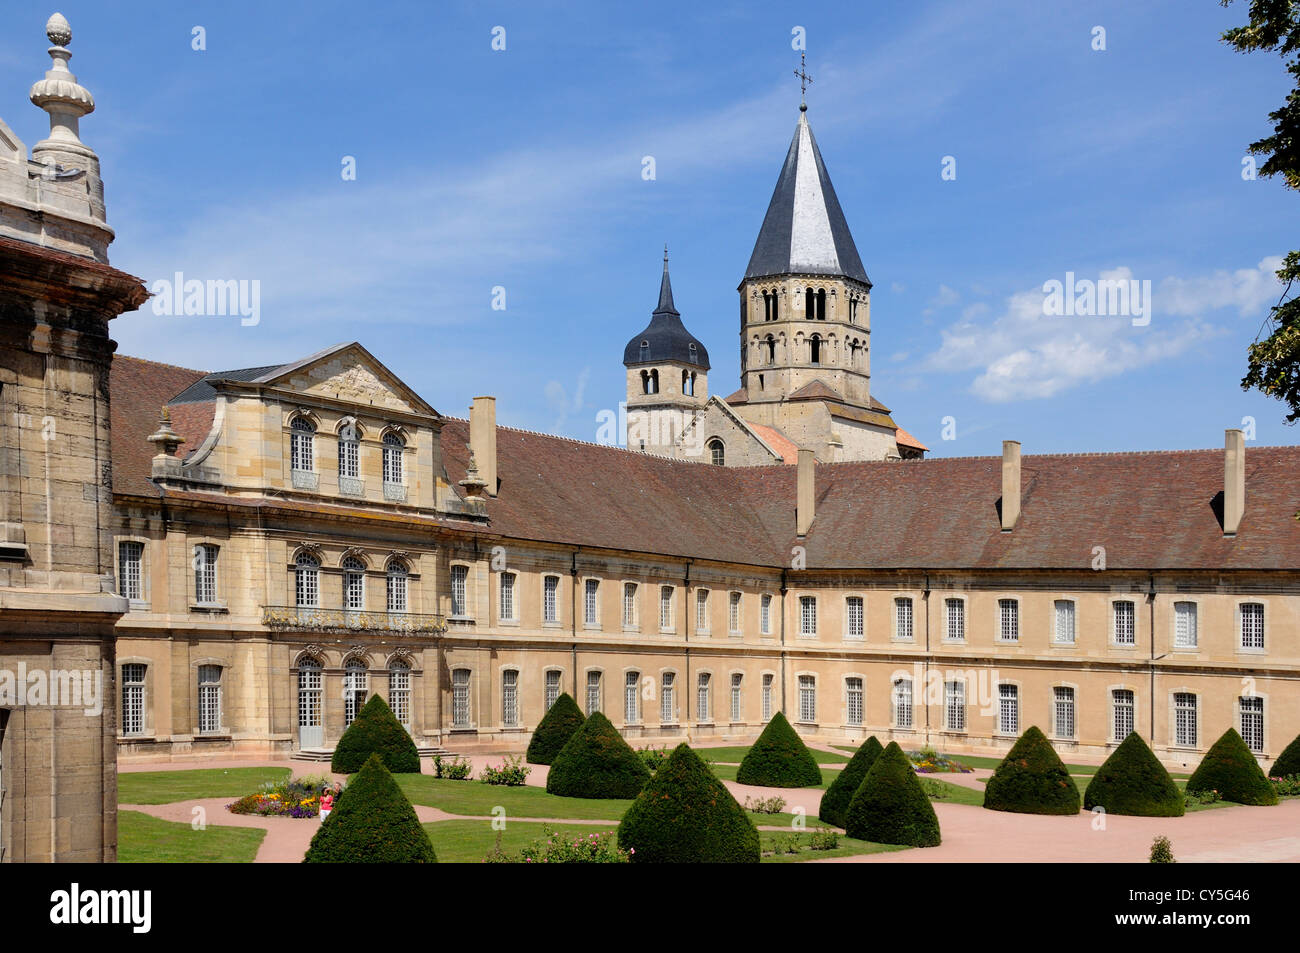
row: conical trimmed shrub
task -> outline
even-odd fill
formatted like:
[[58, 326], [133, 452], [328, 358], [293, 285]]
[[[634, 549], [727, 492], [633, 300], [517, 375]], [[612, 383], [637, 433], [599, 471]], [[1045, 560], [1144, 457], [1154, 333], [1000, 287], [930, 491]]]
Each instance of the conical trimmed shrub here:
[[847, 765], [842, 769], [823, 795], [819, 807], [819, 819], [840, 828], [845, 825], [848, 808], [853, 797], [872, 765], [884, 749], [873, 734], [862, 744]]
[[551, 764], [567, 742], [586, 720], [574, 699], [568, 693], [562, 693], [552, 705], [534, 731], [526, 753], [526, 762], [534, 764]]
[[1007, 812], [1052, 815], [1078, 814], [1081, 799], [1076, 784], [1046, 736], [1035, 726], [1030, 726], [1015, 743], [987, 782], [983, 806], [988, 809]]
[[617, 834], [619, 848], [632, 851], [631, 860], [635, 863], [759, 863], [761, 854], [759, 833], [746, 812], [703, 760], [683, 742], [671, 754], [637, 796], [621, 820]]
[[850, 803], [846, 816], [846, 836], [878, 843], [923, 847], [938, 846], [941, 841], [939, 822], [929, 799], [922, 788], [909, 759], [896, 742], [891, 742], [876, 759]]
[[782, 712], [778, 711], [771, 719], [742, 761], [737, 772], [736, 782], [753, 785], [794, 788], [816, 786], [822, 782], [821, 772], [812, 754], [789, 723]]
[[359, 771], [372, 754], [378, 754], [391, 773], [420, 773], [420, 761], [417, 749], [411, 737], [379, 695], [372, 695], [338, 742], [331, 761], [331, 768], [333, 772], [349, 774]]
[[436, 863], [436, 854], [413, 808], [376, 752], [371, 755], [359, 771], [355, 773], [332, 811], [314, 835], [304, 861], [310, 863]]
[[1222, 800], [1251, 805], [1274, 805], [1278, 803], [1278, 796], [1275, 788], [1264, 775], [1252, 753], [1234, 728], [1229, 728], [1209, 750], [1187, 783], [1187, 794], [1196, 794], [1216, 790]]
[[594, 712], [573, 735], [555, 758], [548, 773], [546, 789], [550, 794], [586, 798], [635, 798], [651, 776], [642, 758], [626, 742], [602, 713]]
[[1100, 767], [1087, 786], [1083, 804], [1085, 810], [1091, 811], [1099, 807], [1111, 814], [1133, 816], [1164, 817], [1180, 817], [1185, 813], [1184, 797], [1165, 768], [1138, 734], [1132, 731]]
[[1293, 775], [1300, 775], [1300, 735], [1298, 735], [1283, 751], [1273, 765], [1269, 773], [1269, 777], [1285, 777]]

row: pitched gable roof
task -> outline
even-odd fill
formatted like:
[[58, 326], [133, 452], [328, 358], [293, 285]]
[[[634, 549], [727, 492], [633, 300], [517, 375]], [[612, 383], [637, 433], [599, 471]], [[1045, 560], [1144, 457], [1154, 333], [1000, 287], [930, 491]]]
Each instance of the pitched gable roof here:
[[[157, 488], [150, 482], [151, 462], [156, 448], [145, 439], [157, 429], [161, 409], [179, 394], [191, 389], [206, 377], [206, 372], [115, 354], [110, 369], [110, 417], [112, 440], [112, 477], [114, 491], [157, 495]], [[186, 441], [177, 452], [182, 458], [199, 444], [212, 426], [212, 403], [180, 406], [171, 409], [172, 426]]]

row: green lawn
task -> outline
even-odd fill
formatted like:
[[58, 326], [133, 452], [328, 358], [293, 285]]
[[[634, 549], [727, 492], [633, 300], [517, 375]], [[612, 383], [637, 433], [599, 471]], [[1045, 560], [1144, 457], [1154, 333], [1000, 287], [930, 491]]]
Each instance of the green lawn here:
[[982, 790], [973, 789], [942, 780], [939, 776], [931, 775], [917, 775], [931, 801], [979, 806], [983, 806], [984, 794]]
[[226, 797], [236, 798], [255, 792], [263, 783], [284, 781], [291, 774], [288, 767], [259, 767], [251, 768], [207, 769], [119, 773], [118, 778], [118, 803], [152, 805], [207, 798]]
[[[739, 764], [750, 750], [750, 746], [695, 748], [696, 753], [706, 760], [715, 763], [724, 763]], [[851, 757], [839, 753], [810, 748], [814, 757], [819, 764], [843, 764], [848, 762]], [[857, 748], [847, 749], [855, 753]]]
[[[439, 863], [480, 863], [495, 846], [498, 832], [492, 829], [490, 820], [452, 820], [423, 824], [437, 855]], [[501, 848], [506, 854], [517, 855], [522, 848], [546, 835], [544, 823], [508, 821], [501, 833]], [[607, 825], [549, 825], [553, 832], [584, 837], [615, 830], [617, 822]]]
[[[722, 764], [711, 764], [710, 766], [716, 776], [721, 780], [737, 781], [736, 776], [738, 769], [738, 765]], [[821, 770], [823, 780], [820, 785], [810, 786], [804, 789], [818, 789], [825, 790], [837, 775], [838, 771], [842, 769], [843, 765], [836, 767], [822, 765]], [[775, 791], [782, 790], [777, 788], [769, 789]]]
[[209, 825], [205, 830], [194, 830], [189, 823], [165, 821], [137, 811], [120, 811], [118, 815], [118, 862], [123, 863], [252, 863], [267, 832], [261, 829]]
[[[888, 852], [910, 849], [902, 846], [880, 844], [853, 839], [840, 835], [837, 848], [815, 851], [808, 849], [812, 833], [806, 831], [797, 835], [798, 841], [802, 849], [797, 854], [781, 853], [763, 857], [761, 863], [785, 863], [802, 862], [829, 858]], [[778, 843], [788, 841], [792, 835], [783, 832], [759, 831], [763, 851], [770, 851]]]
[[544, 788], [532, 786], [509, 787], [488, 785], [477, 781], [458, 781], [434, 778], [428, 775], [396, 774], [395, 779], [412, 804], [434, 807], [452, 814], [475, 816], [491, 816], [495, 807], [504, 808], [506, 817], [533, 818], [601, 819], [618, 822], [632, 801], [620, 799], [591, 799], [564, 797], [548, 794]]

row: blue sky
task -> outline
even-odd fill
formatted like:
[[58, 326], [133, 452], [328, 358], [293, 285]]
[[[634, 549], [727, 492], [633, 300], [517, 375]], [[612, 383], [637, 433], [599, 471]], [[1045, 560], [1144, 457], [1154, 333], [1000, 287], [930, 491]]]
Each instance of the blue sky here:
[[[122, 353], [211, 370], [288, 361], [340, 341], [359, 340], [443, 413], [464, 417], [471, 396], [495, 393], [502, 423], [595, 440], [598, 412], [623, 399], [622, 346], [646, 324], [656, 299], [662, 244], [669, 243], [676, 302], [688, 327], [711, 351], [710, 391], [724, 397], [738, 386], [737, 289], [799, 113], [792, 28], [807, 30], [810, 120], [873, 286], [871, 391], [938, 456], [998, 453], [1001, 439], [1021, 439], [1026, 453], [1222, 446], [1222, 430], [1254, 417], [1258, 444], [1295, 443], [1279, 403], [1239, 390], [1245, 350], [1279, 291], [1271, 262], [1294, 246], [1300, 197], [1272, 181], [1243, 181], [1240, 161], [1288, 90], [1277, 56], [1236, 54], [1217, 39], [1246, 12], [1208, 0], [1060, 4], [962, 1], [897, 4], [609, 3], [61, 3], [74, 31], [71, 67], [98, 102], [81, 135], [102, 157], [115, 265], [150, 281], [172, 275], [261, 281], [261, 322], [243, 327], [237, 317], [125, 315], [112, 323]], [[53, 6], [5, 3], [0, 41], [0, 115], [30, 147], [47, 131], [46, 117], [25, 98], [47, 63], [42, 27]], [[1114, 273], [1153, 283], [1152, 321], [1042, 315], [1042, 284], [1071, 272], [1086, 279]], [[356, 157], [356, 181], [341, 178], [343, 156]], [[956, 180], [940, 178], [943, 156], [956, 158]], [[1106, 28], [1106, 51], [1091, 49], [1094, 26]], [[506, 288], [506, 310], [491, 309], [493, 287]], [[193, 27], [204, 27], [207, 50], [191, 49]], [[505, 51], [490, 48], [495, 26], [505, 27]], [[944, 417], [955, 418], [956, 440], [941, 439]], [[655, 180], [641, 178], [645, 155], [655, 157]]]

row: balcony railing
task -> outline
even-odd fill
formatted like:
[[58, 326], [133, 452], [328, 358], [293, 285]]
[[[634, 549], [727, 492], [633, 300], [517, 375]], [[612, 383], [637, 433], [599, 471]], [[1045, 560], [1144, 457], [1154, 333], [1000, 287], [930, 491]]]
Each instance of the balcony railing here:
[[446, 619], [441, 615], [401, 612], [371, 611], [309, 607], [263, 606], [263, 624], [275, 629], [295, 631], [358, 633], [365, 632], [382, 632], [410, 635], [443, 634], [447, 629]]

